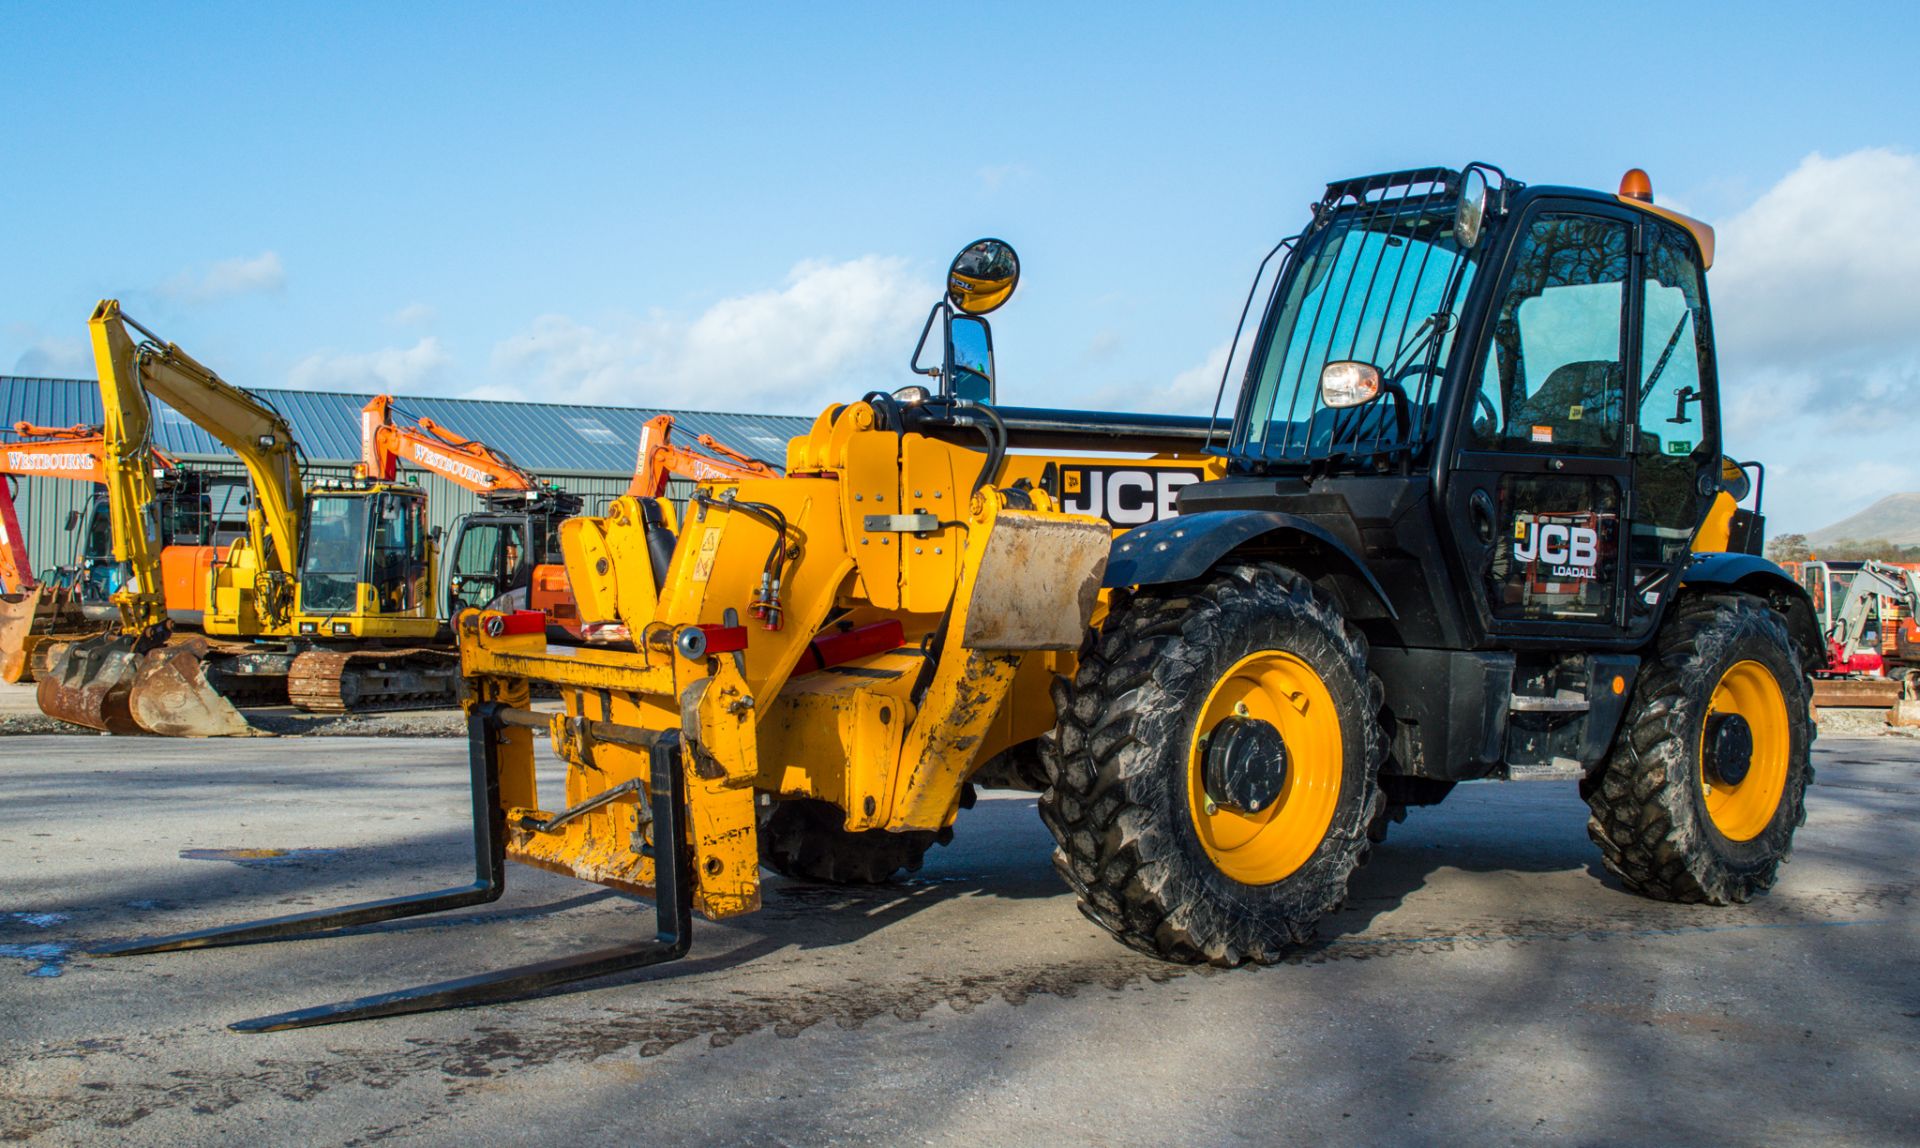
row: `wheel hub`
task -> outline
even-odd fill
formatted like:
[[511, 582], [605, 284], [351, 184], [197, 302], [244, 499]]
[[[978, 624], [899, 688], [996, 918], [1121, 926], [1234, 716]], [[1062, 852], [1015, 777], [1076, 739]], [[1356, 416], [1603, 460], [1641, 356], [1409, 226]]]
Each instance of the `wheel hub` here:
[[1750, 773], [1754, 749], [1754, 740], [1751, 726], [1743, 716], [1737, 713], [1716, 713], [1710, 717], [1705, 731], [1706, 743], [1704, 758], [1705, 772], [1710, 783], [1728, 787], [1738, 786]]
[[1277, 800], [1285, 788], [1289, 758], [1281, 733], [1273, 724], [1260, 719], [1236, 715], [1223, 718], [1209, 734], [1205, 753], [1204, 786], [1207, 798], [1220, 807], [1242, 814], [1258, 813]]

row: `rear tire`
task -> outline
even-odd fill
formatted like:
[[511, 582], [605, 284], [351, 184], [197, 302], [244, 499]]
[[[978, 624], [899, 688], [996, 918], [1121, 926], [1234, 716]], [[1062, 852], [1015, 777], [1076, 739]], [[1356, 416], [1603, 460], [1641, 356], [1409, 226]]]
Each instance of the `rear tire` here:
[[[1248, 563], [1218, 570], [1202, 583], [1118, 596], [1072, 682], [1055, 683], [1058, 724], [1042, 743], [1050, 780], [1039, 810], [1058, 845], [1054, 865], [1079, 896], [1081, 911], [1125, 944], [1164, 960], [1225, 966], [1278, 961], [1289, 946], [1309, 941], [1321, 916], [1344, 902], [1350, 876], [1368, 850], [1367, 829], [1380, 806], [1382, 687], [1366, 668], [1366, 643], [1302, 575], [1277, 565]], [[1232, 718], [1249, 729], [1266, 788], [1242, 800], [1216, 801], [1218, 787], [1206, 771], [1220, 732]], [[1274, 730], [1285, 752], [1271, 749]]]
[[763, 865], [796, 880], [838, 885], [885, 884], [902, 874], [920, 870], [927, 850], [951, 841], [952, 829], [893, 833], [882, 830], [847, 831], [843, 813], [831, 803], [806, 798], [776, 802], [758, 834]]
[[[1680, 602], [1658, 638], [1658, 652], [1642, 669], [1631, 704], [1608, 760], [1580, 789], [1590, 808], [1589, 835], [1600, 846], [1604, 865], [1634, 891], [1662, 900], [1722, 905], [1745, 902], [1774, 885], [1779, 866], [1790, 858], [1793, 833], [1805, 820], [1804, 793], [1813, 776], [1809, 752], [1815, 731], [1809, 715], [1810, 687], [1783, 620], [1763, 603], [1744, 594], [1695, 595]], [[1745, 773], [1736, 783], [1708, 775], [1719, 770], [1708, 734], [1730, 715], [1740, 715], [1750, 746]]]

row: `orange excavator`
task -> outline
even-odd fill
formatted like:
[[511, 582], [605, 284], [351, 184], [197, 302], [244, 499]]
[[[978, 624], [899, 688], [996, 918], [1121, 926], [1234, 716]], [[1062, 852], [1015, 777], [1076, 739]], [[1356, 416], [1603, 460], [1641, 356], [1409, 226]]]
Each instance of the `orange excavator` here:
[[634, 474], [626, 496], [638, 498], [657, 498], [665, 496], [670, 478], [676, 475], [696, 482], [733, 481], [751, 478], [779, 477], [776, 469], [719, 442], [709, 435], [699, 434], [696, 440], [707, 453], [698, 452], [671, 442], [675, 417], [663, 413], [648, 420], [642, 428]]
[[[392, 482], [402, 461], [438, 475], [480, 496], [485, 509], [457, 518], [451, 531], [441, 616], [451, 621], [464, 609], [537, 610], [547, 615], [548, 629], [578, 639], [581, 622], [560, 555], [559, 522], [582, 511], [581, 497], [533, 475], [500, 449], [461, 435], [427, 417], [414, 417], [396, 408], [393, 395], [380, 395], [362, 408], [362, 465], [371, 477]], [[778, 476], [774, 468], [701, 434], [700, 452], [673, 442], [674, 416], [662, 413], [644, 423], [629, 495], [663, 496], [672, 476], [707, 482]]]
[[95, 483], [104, 482], [103, 447], [97, 430], [88, 427], [44, 428], [20, 421], [13, 429], [22, 438], [6, 443], [0, 465], [0, 541], [0, 681], [13, 683], [31, 680], [32, 651], [47, 640], [70, 640], [104, 627], [84, 617], [76, 588], [45, 584], [36, 578], [13, 496], [13, 483], [18, 476], [50, 476]]
[[[42, 427], [22, 421], [12, 427], [17, 438], [0, 446], [0, 564], [0, 681], [11, 683], [34, 681], [34, 652], [45, 645], [79, 639], [104, 630], [118, 615], [110, 600], [128, 572], [113, 557], [109, 503], [102, 484], [107, 480], [105, 440], [101, 426]], [[205, 612], [207, 572], [244, 525], [247, 492], [244, 478], [191, 471], [157, 448], [152, 451], [156, 499], [152, 522], [161, 539], [160, 568], [167, 613], [176, 624], [197, 628]], [[14, 499], [11, 483], [21, 477], [58, 478], [92, 484], [96, 489], [85, 510], [73, 512], [67, 530], [78, 531], [71, 560], [48, 579], [35, 576]]]
[[545, 612], [550, 627], [577, 637], [579, 618], [558, 554], [558, 525], [581, 510], [580, 496], [543, 481], [511, 459], [504, 451], [458, 434], [426, 417], [416, 418], [396, 409], [392, 395], [379, 395], [362, 408], [362, 467], [375, 480], [394, 481], [401, 461], [434, 473], [479, 496], [485, 509], [459, 517], [453, 525], [440, 595], [440, 616], [449, 621], [468, 608], [527, 609]]

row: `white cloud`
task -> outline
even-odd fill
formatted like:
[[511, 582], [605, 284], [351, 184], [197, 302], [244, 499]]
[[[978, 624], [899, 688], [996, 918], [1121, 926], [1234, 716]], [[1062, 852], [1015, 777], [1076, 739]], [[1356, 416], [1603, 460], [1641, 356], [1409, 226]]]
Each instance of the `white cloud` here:
[[343, 391], [417, 393], [434, 391], [440, 387], [453, 360], [437, 338], [429, 336], [421, 339], [410, 347], [381, 349], [369, 352], [346, 352], [320, 351], [302, 358], [289, 372], [287, 386], [299, 389]]
[[1719, 230], [1719, 261], [1711, 276], [1719, 321], [1735, 323], [1747, 351], [1817, 363], [1836, 351], [1849, 352], [1876, 346], [1906, 346], [1916, 335], [1915, 299], [1920, 296], [1920, 229], [1912, 225], [1920, 205], [1920, 155], [1876, 148], [1833, 158], [1814, 154]]
[[1023, 181], [1031, 175], [1030, 169], [1026, 165], [1016, 162], [985, 166], [979, 169], [976, 174], [984, 191], [994, 193], [1009, 185]]
[[181, 302], [200, 303], [252, 293], [275, 292], [284, 288], [286, 278], [281, 259], [275, 251], [267, 251], [250, 258], [236, 258], [219, 261], [204, 269], [184, 271], [163, 283], [158, 290], [161, 295]]
[[24, 346], [8, 373], [26, 377], [85, 379], [94, 378], [95, 370], [91, 349], [86, 339], [74, 336], [63, 337], [45, 333], [33, 325], [21, 323], [8, 325], [8, 339]]
[[1093, 395], [1086, 405], [1094, 409], [1204, 416], [1213, 414], [1218, 396], [1222, 418], [1230, 422], [1248, 355], [1247, 339], [1242, 339], [1234, 355], [1234, 368], [1228, 379], [1225, 393], [1221, 393], [1221, 379], [1231, 344], [1224, 342], [1215, 347], [1199, 362], [1168, 378], [1139, 379], [1107, 386]]
[[1710, 278], [1730, 453], [1767, 462], [1769, 527], [1772, 531], [1813, 531], [1893, 492], [1920, 490], [1920, 453], [1913, 450], [1913, 413], [1920, 408], [1920, 256], [1920, 155], [1886, 149], [1871, 149], [1831, 158], [1815, 153], [1718, 229], [1717, 261]]
[[546, 401], [721, 409], [751, 409], [810, 413], [827, 401], [872, 388], [893, 389], [903, 383], [901, 366], [937, 287], [910, 276], [904, 260], [871, 256], [844, 262], [805, 262], [792, 269], [784, 287], [724, 299], [692, 318], [659, 313], [588, 324], [564, 315], [544, 315], [494, 348], [493, 367], [503, 381], [475, 392], [488, 397], [540, 398]]
[[414, 302], [401, 307], [386, 318], [389, 323], [398, 326], [423, 326], [434, 322], [438, 317], [437, 309], [427, 303]]

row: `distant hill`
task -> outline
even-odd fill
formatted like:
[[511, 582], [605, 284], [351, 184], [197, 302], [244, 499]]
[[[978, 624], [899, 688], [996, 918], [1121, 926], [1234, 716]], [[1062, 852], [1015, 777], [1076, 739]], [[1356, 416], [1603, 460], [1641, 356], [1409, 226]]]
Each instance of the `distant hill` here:
[[1903, 546], [1920, 545], [1920, 492], [1890, 494], [1860, 512], [1808, 535], [1808, 543], [1814, 547], [1829, 546], [1845, 540], [1864, 541], [1882, 539]]

